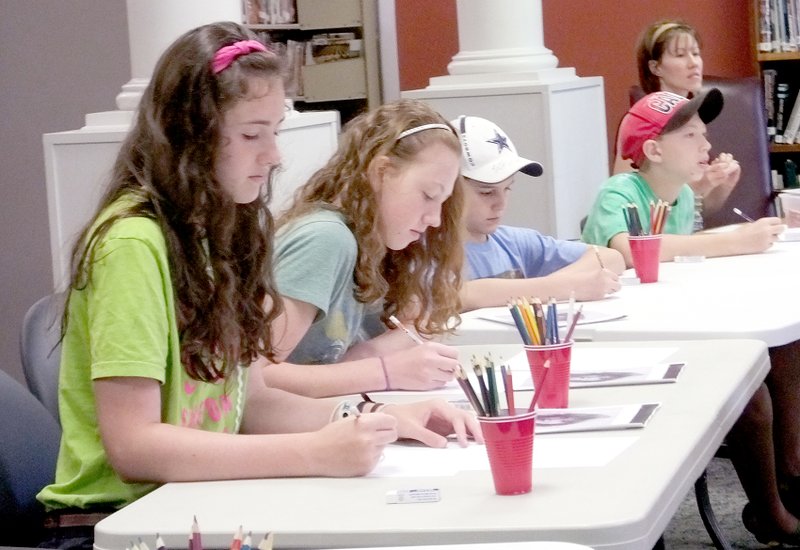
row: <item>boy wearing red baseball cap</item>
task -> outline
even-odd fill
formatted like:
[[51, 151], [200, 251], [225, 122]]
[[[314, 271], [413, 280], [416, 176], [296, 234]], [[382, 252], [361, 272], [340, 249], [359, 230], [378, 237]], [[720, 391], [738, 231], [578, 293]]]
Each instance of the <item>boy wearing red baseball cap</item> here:
[[698, 180], [708, 167], [710, 145], [706, 138], [706, 125], [716, 118], [723, 106], [722, 93], [715, 88], [697, 94], [691, 100], [669, 92], [657, 92], [646, 96], [633, 105], [620, 124], [618, 142], [622, 158], [629, 159], [637, 170], [612, 176], [603, 184], [585, 225], [582, 238], [585, 242], [608, 246], [621, 251], [628, 267], [632, 266], [624, 208], [635, 205], [644, 228], [650, 227], [650, 208], [660, 200], [669, 204], [671, 209], [662, 230], [661, 261], [671, 261], [676, 256], [720, 256], [757, 253], [769, 248], [784, 228], [780, 219], [772, 217], [741, 225], [732, 232], [692, 234], [694, 195], [687, 183]]
[[[784, 227], [779, 218], [770, 217], [743, 224], [728, 233], [692, 233], [694, 195], [687, 183], [701, 177], [708, 164], [710, 145], [706, 138], [706, 127], [721, 111], [724, 102], [718, 89], [713, 89], [689, 99], [667, 92], [658, 92], [645, 96], [632, 107], [620, 124], [618, 142], [622, 156], [631, 160], [636, 171], [614, 175], [603, 184], [585, 226], [582, 237], [585, 242], [608, 245], [622, 252], [628, 266], [632, 265], [624, 208], [635, 204], [644, 229], [650, 227], [650, 204], [663, 200], [672, 207], [662, 230], [661, 261], [669, 261], [679, 255], [716, 256], [757, 253], [770, 247]], [[799, 427], [797, 421], [800, 374], [800, 342], [770, 349], [771, 367], [770, 380], [780, 391], [773, 395], [764, 383], [758, 388], [728, 436], [736, 469], [749, 500], [742, 514], [745, 526], [760, 542], [800, 545], [800, 522], [783, 505], [800, 501], [800, 476], [797, 471]], [[780, 475], [782, 485], [789, 488], [780, 493], [775, 480]], [[773, 429], [780, 429], [780, 437], [773, 437]], [[800, 508], [793, 507], [791, 511], [796, 515]], [[772, 415], [783, 420], [776, 423]]]

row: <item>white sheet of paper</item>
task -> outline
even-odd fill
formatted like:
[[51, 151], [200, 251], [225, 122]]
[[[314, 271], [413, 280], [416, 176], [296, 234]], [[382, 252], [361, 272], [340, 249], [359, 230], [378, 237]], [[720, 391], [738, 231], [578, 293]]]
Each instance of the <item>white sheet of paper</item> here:
[[[382, 459], [368, 477], [433, 477], [453, 475], [460, 471], [479, 470], [489, 470], [488, 457], [484, 446], [473, 443], [463, 449], [457, 443], [451, 442], [445, 449], [437, 449], [416, 445], [397, 444], [387, 446]], [[534, 469], [557, 468], [602, 467], [618, 456], [637, 440], [637, 436], [582, 438], [554, 437], [541, 436], [534, 439], [534, 452], [533, 463]]]
[[[592, 372], [622, 370], [633, 367], [654, 366], [664, 361], [679, 350], [674, 347], [658, 347], [636, 348], [632, 347], [608, 348], [587, 348], [573, 347], [570, 366], [570, 372]], [[506, 364], [510, 366], [513, 373], [513, 385], [516, 390], [533, 390], [533, 383], [525, 352], [523, 351], [508, 360]]]
[[[655, 365], [664, 361], [679, 350], [674, 347], [649, 347], [643, 348], [627, 347], [589, 348], [573, 347], [570, 367], [572, 372], [594, 372], [604, 370], [620, 370], [636, 366]], [[493, 357], [498, 376], [500, 364], [505, 364], [510, 366], [513, 373], [513, 384], [516, 391], [533, 390], [533, 384], [525, 352], [523, 351], [510, 358], [498, 357]], [[451, 400], [465, 400], [463, 392], [456, 381], [450, 381], [440, 389], [423, 392], [425, 397], [439, 397]], [[472, 386], [477, 390], [478, 386], [473, 374], [468, 373]], [[401, 394], [406, 392], [395, 391], [388, 394]]]

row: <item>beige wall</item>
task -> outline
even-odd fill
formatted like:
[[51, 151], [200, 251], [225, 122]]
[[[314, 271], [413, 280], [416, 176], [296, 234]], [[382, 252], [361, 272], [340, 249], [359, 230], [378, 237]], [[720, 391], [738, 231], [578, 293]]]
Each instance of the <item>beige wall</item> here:
[[114, 100], [122, 85], [130, 79], [130, 71], [125, 0], [1, 0], [0, 33], [0, 233], [0, 310], [2, 317], [0, 328], [0, 367], [22, 381], [18, 347], [18, 337], [22, 318], [29, 305], [52, 289], [52, 281], [42, 133], [81, 128], [84, 114], [115, 109]]

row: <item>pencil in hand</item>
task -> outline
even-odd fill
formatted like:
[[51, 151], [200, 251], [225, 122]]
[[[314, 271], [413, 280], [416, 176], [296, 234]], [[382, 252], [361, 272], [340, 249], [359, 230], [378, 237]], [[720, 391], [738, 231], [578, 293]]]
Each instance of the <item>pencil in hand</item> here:
[[605, 269], [605, 267], [601, 256], [600, 251], [597, 245], [592, 245], [594, 252], [599, 264], [601, 269]]
[[425, 342], [417, 334], [406, 327], [396, 316], [392, 315], [389, 319], [396, 327], [404, 331], [415, 343], [419, 344], [423, 344]]

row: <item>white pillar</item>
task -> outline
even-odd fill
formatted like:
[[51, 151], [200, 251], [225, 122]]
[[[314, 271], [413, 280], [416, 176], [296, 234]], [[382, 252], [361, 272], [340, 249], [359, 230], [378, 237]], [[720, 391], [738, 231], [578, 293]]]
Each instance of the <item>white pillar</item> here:
[[165, 49], [184, 32], [201, 25], [217, 21], [242, 21], [242, 0], [127, 0], [127, 11], [131, 68], [132, 78], [128, 83], [122, 86], [122, 90], [116, 99], [117, 107], [121, 110], [135, 110], [140, 98], [149, 81], [158, 59]]
[[183, 33], [195, 27], [205, 24], [224, 20], [241, 22], [243, 18], [241, 0], [127, 0], [128, 38], [130, 51], [131, 71], [131, 80], [121, 87], [121, 91], [116, 97], [116, 104], [119, 110], [85, 114], [85, 128], [91, 130], [98, 127], [128, 128], [143, 92], [148, 84], [158, 58], [169, 45]]
[[506, 82], [542, 82], [559, 81], [576, 78], [574, 68], [557, 68], [558, 60], [543, 42], [542, 9], [540, 0], [457, 0], [457, 10], [459, 45], [460, 50], [452, 59], [448, 66], [449, 75], [431, 78], [429, 89], [475, 85], [484, 87], [487, 83]]
[[574, 68], [559, 68], [557, 58], [543, 44], [543, 26], [541, 0], [457, 0], [459, 51], [448, 66], [448, 74], [431, 78], [427, 88], [402, 92], [402, 97], [425, 100], [450, 121], [461, 114], [485, 117], [497, 123], [511, 138], [520, 154], [543, 163], [545, 173], [536, 179], [519, 173], [503, 223], [532, 228], [563, 239], [578, 239], [580, 219], [587, 214], [601, 182], [608, 177], [608, 159], [603, 82], [601, 77], [577, 77]]

